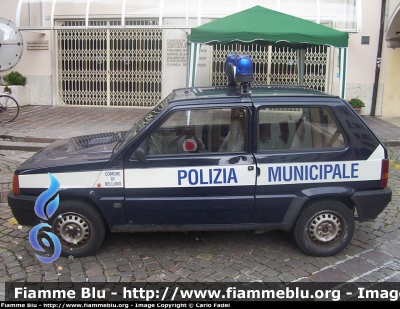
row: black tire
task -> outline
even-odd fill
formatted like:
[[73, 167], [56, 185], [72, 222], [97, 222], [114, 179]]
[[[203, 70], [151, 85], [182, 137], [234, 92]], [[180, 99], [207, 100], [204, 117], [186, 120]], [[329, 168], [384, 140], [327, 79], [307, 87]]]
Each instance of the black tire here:
[[93, 206], [84, 202], [76, 200], [59, 201], [60, 202], [56, 212], [49, 221], [49, 223], [52, 227], [52, 231], [59, 239], [61, 243], [61, 256], [68, 256], [81, 257], [93, 254], [102, 244], [105, 236], [105, 224], [102, 216], [97, 209]]
[[4, 94], [0, 94], [0, 122], [10, 122], [12, 121], [18, 116], [19, 112], [19, 105], [16, 99], [10, 95], [6, 94], [2, 93]]
[[307, 254], [313, 256], [332, 256], [344, 249], [349, 243], [354, 235], [355, 223], [353, 215], [350, 209], [341, 202], [332, 200], [326, 200], [313, 203], [305, 207], [300, 214], [295, 224], [293, 231], [296, 242], [301, 249]]

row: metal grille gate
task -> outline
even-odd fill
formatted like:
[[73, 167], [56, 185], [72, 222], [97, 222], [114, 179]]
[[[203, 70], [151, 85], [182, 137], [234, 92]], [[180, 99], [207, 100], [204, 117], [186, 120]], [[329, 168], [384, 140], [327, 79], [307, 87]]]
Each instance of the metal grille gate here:
[[60, 102], [71, 105], [122, 106], [153, 106], [161, 99], [162, 93], [161, 85], [162, 79], [162, 30], [158, 29], [97, 29], [83, 30], [57, 30], [57, 37], [58, 49], [57, 53], [58, 67], [58, 87]]
[[[253, 44], [228, 44], [226, 45], [218, 44], [213, 47], [212, 60], [212, 85], [223, 85], [227, 83], [227, 78], [224, 71], [226, 57], [230, 54], [234, 54], [241, 55], [246, 54], [250, 56], [253, 62], [254, 84], [287, 84], [291, 85], [298, 84], [297, 59], [297, 55], [296, 50], [286, 47], [280, 47], [264, 46]], [[327, 75], [328, 47], [324, 46], [317, 46], [319, 47], [307, 48], [305, 56], [305, 64], [304, 85], [316, 90], [326, 91], [327, 85]]]

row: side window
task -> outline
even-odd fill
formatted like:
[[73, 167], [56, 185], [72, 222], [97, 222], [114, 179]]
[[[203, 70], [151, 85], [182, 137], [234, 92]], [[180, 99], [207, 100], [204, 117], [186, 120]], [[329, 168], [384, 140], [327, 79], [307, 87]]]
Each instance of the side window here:
[[147, 140], [148, 156], [155, 156], [171, 154], [192, 154], [222, 152], [244, 152], [246, 143], [246, 133], [247, 113], [245, 108], [217, 108], [213, 109], [180, 110], [174, 113], [156, 130], [151, 135]]
[[327, 108], [320, 107], [289, 108], [277, 108], [270, 107], [258, 109], [258, 151], [290, 149], [304, 149], [327, 148], [342, 148], [344, 145], [344, 139], [342, 134]]

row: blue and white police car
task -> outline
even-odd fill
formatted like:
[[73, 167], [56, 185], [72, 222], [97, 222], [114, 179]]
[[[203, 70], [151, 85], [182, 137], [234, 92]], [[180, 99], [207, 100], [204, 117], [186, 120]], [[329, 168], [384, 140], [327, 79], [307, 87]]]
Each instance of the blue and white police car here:
[[34, 210], [36, 200], [49, 186], [49, 173], [59, 181], [58, 208], [48, 221], [53, 233], [60, 239], [63, 255], [80, 257], [92, 254], [101, 246], [107, 229], [114, 232], [245, 230], [266, 230], [279, 229], [292, 232], [299, 247], [307, 254], [315, 256], [328, 256], [336, 254], [346, 247], [353, 236], [356, 220], [361, 222], [375, 219], [391, 201], [392, 191], [387, 187], [389, 164], [387, 151], [377, 137], [346, 101], [334, 96], [302, 86], [268, 85], [250, 85], [253, 80], [251, 59], [245, 56], [230, 55], [226, 63], [229, 84], [225, 86], [177, 89], [160, 102], [141, 120], [128, 131], [78, 137], [56, 141], [40, 151], [16, 169], [13, 181], [13, 190], [7, 198], [16, 220], [22, 225], [33, 226], [41, 222]]

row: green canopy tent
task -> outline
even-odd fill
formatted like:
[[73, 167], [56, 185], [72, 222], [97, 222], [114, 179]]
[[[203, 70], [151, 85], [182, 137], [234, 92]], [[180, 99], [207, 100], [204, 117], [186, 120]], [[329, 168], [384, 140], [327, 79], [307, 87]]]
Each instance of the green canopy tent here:
[[187, 86], [194, 86], [198, 55], [201, 44], [213, 45], [215, 44], [250, 43], [269, 46], [287, 46], [298, 50], [299, 67], [299, 83], [302, 84], [304, 72], [304, 66], [305, 48], [322, 45], [333, 46], [339, 48], [340, 54], [340, 88], [341, 97], [344, 98], [345, 94], [346, 59], [348, 43], [348, 33], [339, 31], [313, 22], [275, 11], [260, 6], [256, 6], [249, 9], [221, 18], [200, 26], [191, 29], [191, 33], [189, 36], [189, 45], [188, 50], [189, 54], [188, 63], [189, 61], [188, 71]]

